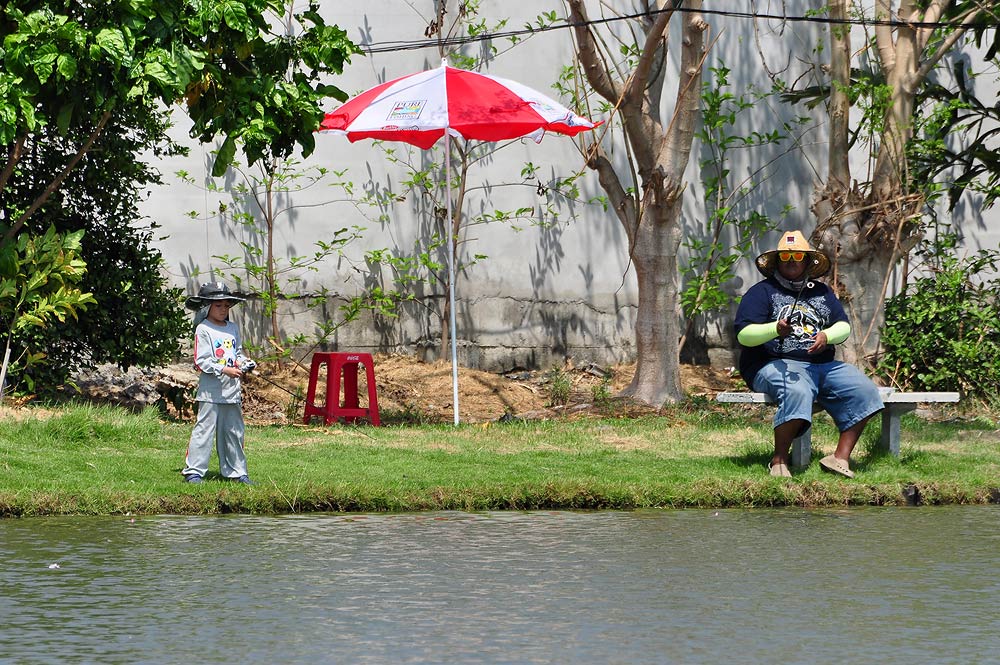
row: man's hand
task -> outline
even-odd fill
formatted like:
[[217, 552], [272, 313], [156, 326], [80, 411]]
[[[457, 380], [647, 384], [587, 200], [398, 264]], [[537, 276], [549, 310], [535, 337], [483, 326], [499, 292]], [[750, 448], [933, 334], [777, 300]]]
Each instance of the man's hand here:
[[779, 319], [777, 322], [777, 333], [780, 338], [784, 338], [790, 335], [793, 329], [791, 323], [786, 319]]
[[812, 354], [822, 352], [828, 345], [828, 339], [826, 333], [821, 331], [816, 336], [812, 345], [807, 349], [807, 353]]

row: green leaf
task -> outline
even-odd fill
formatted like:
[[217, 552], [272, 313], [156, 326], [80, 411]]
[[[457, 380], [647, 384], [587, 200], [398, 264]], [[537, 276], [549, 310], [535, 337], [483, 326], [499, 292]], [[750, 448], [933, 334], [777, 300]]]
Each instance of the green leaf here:
[[212, 170], [212, 177], [222, 177], [232, 163], [235, 156], [236, 146], [236, 141], [233, 135], [229, 135], [218, 150]]
[[75, 107], [74, 104], [71, 102], [60, 107], [57, 117], [57, 125], [60, 135], [65, 135], [68, 131]]
[[57, 70], [60, 76], [65, 79], [72, 79], [76, 74], [78, 67], [77, 60], [72, 55], [64, 54], [59, 54], [57, 61]]
[[115, 60], [120, 61], [124, 60], [128, 54], [125, 37], [122, 32], [116, 29], [111, 29], [107, 28], [100, 31], [96, 37], [96, 41], [102, 50], [109, 55], [113, 56]]
[[231, 29], [242, 32], [246, 32], [251, 28], [246, 7], [243, 3], [235, 0], [231, 0], [224, 3], [222, 7], [222, 14], [225, 22]]
[[165, 87], [173, 86], [176, 82], [176, 78], [173, 73], [167, 70], [163, 63], [158, 61], [147, 62], [145, 66], [145, 71], [146, 75], [160, 83]]
[[7, 278], [12, 278], [16, 276], [18, 272], [18, 259], [16, 247], [12, 244], [6, 243], [0, 246], [0, 277]]
[[55, 45], [51, 44], [44, 44], [35, 51], [34, 56], [31, 61], [32, 68], [41, 83], [45, 83], [54, 70], [54, 66], [59, 54]]
[[31, 99], [23, 98], [19, 99], [21, 111], [25, 121], [25, 124], [29, 130], [33, 130], [38, 127], [38, 123], [36, 119], [34, 106]]

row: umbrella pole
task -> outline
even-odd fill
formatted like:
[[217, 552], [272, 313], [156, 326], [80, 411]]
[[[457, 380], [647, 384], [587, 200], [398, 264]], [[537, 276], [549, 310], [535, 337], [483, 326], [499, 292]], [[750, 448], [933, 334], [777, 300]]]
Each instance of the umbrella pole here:
[[453, 386], [453, 417], [455, 426], [459, 424], [459, 402], [456, 331], [455, 298], [455, 259], [452, 212], [452, 202], [450, 190], [450, 135], [446, 127], [445, 132], [445, 142], [447, 214], [446, 224], [447, 230], [449, 269], [449, 303], [451, 354]]
[[2, 365], [2, 370], [0, 370], [0, 402], [2, 402], [4, 392], [7, 369], [8, 369], [9, 359], [11, 354], [10, 341], [10, 336], [8, 336], [6, 348]]

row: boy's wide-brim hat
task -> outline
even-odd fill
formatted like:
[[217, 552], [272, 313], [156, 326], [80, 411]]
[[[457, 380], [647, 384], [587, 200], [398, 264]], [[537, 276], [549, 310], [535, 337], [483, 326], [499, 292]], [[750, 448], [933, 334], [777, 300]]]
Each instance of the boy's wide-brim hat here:
[[769, 277], [773, 276], [777, 267], [779, 252], [788, 251], [799, 251], [806, 252], [807, 272], [808, 278], [817, 278], [826, 274], [830, 268], [830, 262], [827, 256], [820, 251], [813, 249], [800, 231], [795, 230], [783, 233], [776, 249], [762, 253], [756, 260], [756, 267], [764, 276]]
[[245, 302], [245, 297], [230, 291], [227, 285], [222, 282], [214, 282], [204, 284], [200, 287], [198, 295], [186, 298], [186, 308], [193, 310], [197, 310], [213, 301], [229, 301], [234, 304]]

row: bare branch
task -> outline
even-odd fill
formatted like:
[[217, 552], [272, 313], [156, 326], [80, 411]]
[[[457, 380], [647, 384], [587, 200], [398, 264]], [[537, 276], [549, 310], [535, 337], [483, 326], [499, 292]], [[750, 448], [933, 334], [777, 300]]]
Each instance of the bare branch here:
[[[930, 56], [920, 67], [915, 75], [915, 83], [919, 83], [925, 79], [945, 54], [948, 53], [961, 37], [968, 31], [969, 27], [984, 11], [982, 8], [971, 10], [962, 22], [962, 26], [956, 29], [946, 37], [935, 53]], [[926, 43], [922, 38], [920, 45], [922, 51]]]
[[621, 98], [623, 90], [609, 76], [607, 71], [600, 63], [599, 51], [597, 47], [592, 33], [588, 25], [589, 19], [582, 0], [567, 0], [570, 12], [570, 17], [579, 46], [578, 52], [580, 60], [583, 64], [585, 75], [596, 92], [606, 99], [613, 102]]
[[591, 156], [588, 162], [588, 166], [596, 171], [602, 187], [607, 194], [612, 208], [624, 227], [630, 239], [633, 237], [637, 225], [636, 204], [635, 198], [629, 195], [623, 188], [613, 165], [600, 144], [594, 144], [590, 151]]
[[626, 98], [637, 104], [646, 85], [652, 65], [658, 50], [666, 38], [665, 33], [670, 20], [676, 11], [672, 10], [660, 13], [646, 36], [646, 40], [643, 46], [638, 63], [624, 93]]
[[26, 134], [22, 134], [11, 147], [6, 164], [0, 176], [0, 193], [4, 190], [8, 181], [21, 157], [23, 149], [27, 136]]
[[[675, 186], [679, 186], [688, 161], [695, 127], [700, 109], [700, 87], [704, 62], [709, 51], [703, 48], [704, 42], [703, 34], [709, 27], [700, 14], [692, 13], [686, 17], [682, 41], [680, 70], [682, 77], [678, 87], [675, 109], [659, 152], [668, 156], [667, 173]], [[701, 8], [701, 1], [694, 1], [689, 4], [696, 11]]]
[[7, 232], [4, 237], [4, 242], [8, 242], [16, 236], [29, 218], [39, 209], [60, 186], [77, 165], [82, 158], [91, 148], [112, 115], [112, 110], [104, 112], [96, 127], [86, 141], [65, 167], [17, 220]]

